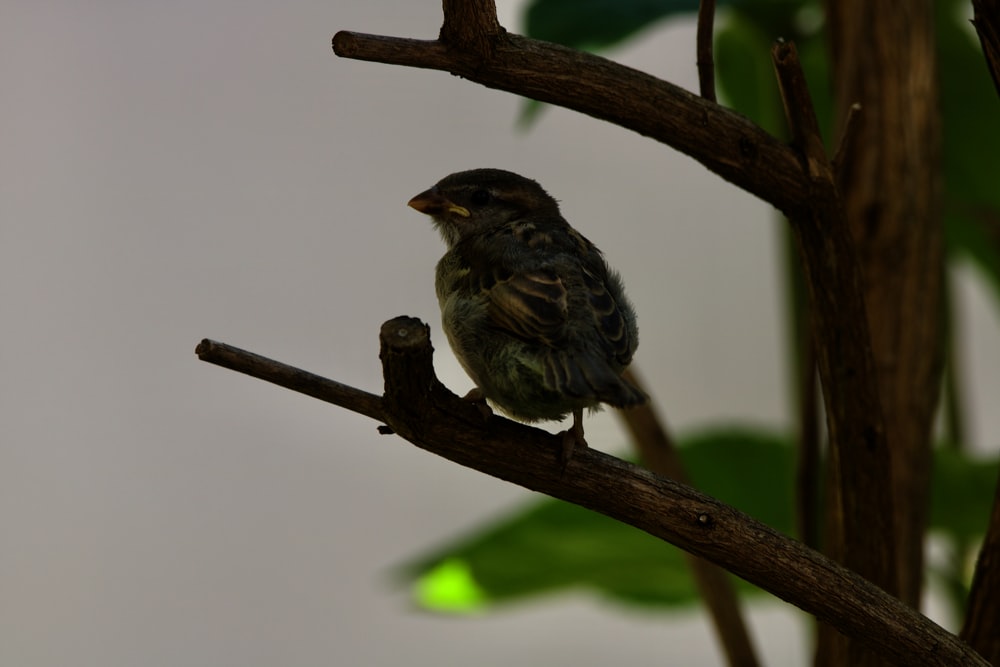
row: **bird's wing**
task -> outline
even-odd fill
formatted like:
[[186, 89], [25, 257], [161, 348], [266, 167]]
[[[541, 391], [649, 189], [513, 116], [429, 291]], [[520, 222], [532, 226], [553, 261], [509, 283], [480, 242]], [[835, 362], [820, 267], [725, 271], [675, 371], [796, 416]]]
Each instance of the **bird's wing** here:
[[607, 276], [605, 271], [595, 272], [584, 268], [582, 272], [584, 285], [586, 285], [589, 303], [595, 326], [608, 353], [623, 367], [630, 362], [635, 345], [620, 306], [614, 294], [622, 294], [616, 275]]
[[568, 293], [563, 281], [554, 269], [546, 267], [536, 269], [511, 272], [500, 270], [494, 271], [482, 285], [489, 296], [489, 316], [494, 324], [525, 340], [535, 340], [551, 345], [564, 338], [568, 315]]

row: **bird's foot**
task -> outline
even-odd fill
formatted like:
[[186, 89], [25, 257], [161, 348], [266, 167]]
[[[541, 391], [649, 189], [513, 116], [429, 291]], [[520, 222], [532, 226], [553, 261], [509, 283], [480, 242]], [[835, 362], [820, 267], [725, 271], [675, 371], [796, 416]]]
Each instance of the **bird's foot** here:
[[469, 391], [462, 399], [476, 406], [483, 418], [484, 422], [488, 421], [493, 416], [493, 412], [487, 402], [482, 390], [477, 387]]
[[578, 448], [585, 448], [589, 446], [584, 437], [584, 431], [582, 423], [582, 409], [578, 409], [573, 411], [573, 425], [567, 430], [562, 432], [562, 446], [560, 460], [562, 470], [565, 471], [573, 455], [574, 451]]

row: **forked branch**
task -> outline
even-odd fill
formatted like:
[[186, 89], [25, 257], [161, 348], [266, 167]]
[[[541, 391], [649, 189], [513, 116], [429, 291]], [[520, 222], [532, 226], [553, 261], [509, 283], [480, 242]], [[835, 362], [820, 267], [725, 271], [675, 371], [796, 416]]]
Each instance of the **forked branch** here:
[[341, 57], [447, 71], [489, 87], [569, 108], [625, 127], [664, 143], [696, 159], [712, 171], [787, 213], [808, 203], [808, 183], [800, 167], [796, 152], [742, 115], [660, 79], [601, 57], [543, 41], [510, 34], [492, 23], [477, 27], [465, 25], [464, 42], [455, 42], [456, 21], [447, 15], [440, 39], [432, 41], [372, 35], [346, 31], [338, 32], [333, 39], [333, 51]]
[[851, 571], [744, 514], [692, 488], [593, 449], [576, 452], [564, 471], [560, 463], [561, 437], [496, 416], [485, 421], [478, 407], [455, 396], [435, 378], [428, 326], [418, 320], [402, 316], [384, 323], [379, 337], [386, 392], [382, 398], [322, 378], [210, 340], [203, 340], [196, 350], [200, 358], [317, 397], [376, 418], [412, 444], [460, 464], [531, 489], [586, 507], [638, 528], [716, 564], [820, 618], [900, 664], [945, 665], [988, 665], [976, 653], [952, 634]]

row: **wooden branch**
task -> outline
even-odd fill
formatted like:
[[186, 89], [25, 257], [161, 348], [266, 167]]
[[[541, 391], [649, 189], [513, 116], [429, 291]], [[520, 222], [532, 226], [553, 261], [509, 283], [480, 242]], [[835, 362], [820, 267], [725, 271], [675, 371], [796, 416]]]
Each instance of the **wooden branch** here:
[[[997, 594], [1000, 589], [1000, 479], [998, 479], [990, 520], [978, 558], [970, 592], [965, 620], [961, 632], [961, 637], [994, 665], [1000, 665], [1000, 604]], [[1000, 95], [1000, 0], [973, 0], [974, 14], [974, 25], [980, 39], [984, 53], [996, 90]], [[954, 398], [957, 383], [953, 379], [952, 391], [948, 394]], [[955, 358], [949, 360], [954, 367]], [[953, 433], [960, 428], [952, 428]]]
[[987, 64], [996, 89], [1000, 94], [1000, 0], [972, 0], [974, 11], [973, 24], [979, 37]]
[[[577, 452], [564, 468], [560, 463], [561, 437], [496, 416], [485, 421], [478, 407], [453, 395], [434, 376], [428, 326], [415, 318], [398, 317], [383, 324], [380, 337], [385, 386], [380, 416], [397, 434], [419, 447], [457, 463], [601, 513], [634, 526], [718, 565], [824, 620], [900, 664], [988, 666], [972, 649], [931, 621], [851, 571], [731, 507], [689, 487], [588, 447]], [[315, 376], [231, 347], [203, 341], [198, 355], [217, 364], [212, 350], [225, 350], [226, 366], [268, 380], [301, 391], [297, 378]], [[371, 410], [370, 394], [356, 390], [342, 391], [340, 383], [333, 383], [338, 405], [343, 397]], [[320, 394], [311, 381], [304, 384], [310, 395]]]
[[811, 336], [805, 336], [802, 346], [803, 354], [798, 376], [799, 420], [798, 457], [796, 469], [797, 531], [800, 539], [808, 546], [818, 549], [820, 544], [820, 492], [822, 488], [820, 481], [821, 460], [820, 437], [821, 439], [815, 345]]
[[[851, 126], [839, 131], [845, 137], [837, 170], [837, 185], [848, 225], [857, 249], [884, 424], [893, 463], [889, 488], [896, 506], [894, 532], [878, 538], [896, 544], [897, 594], [908, 604], [918, 605], [925, 576], [924, 559], [932, 463], [933, 434], [944, 359], [941, 321], [944, 268], [943, 159], [935, 6], [930, 0], [826, 0], [824, 7], [827, 18], [832, 81], [835, 100], [834, 117], [846, 122], [853, 104], [862, 105]], [[870, 499], [861, 499], [868, 516], [885, 510], [874, 508]]]
[[333, 38], [333, 51], [341, 57], [447, 71], [483, 85], [569, 108], [632, 130], [666, 144], [696, 159], [715, 173], [786, 212], [794, 212], [809, 204], [809, 185], [794, 151], [745, 117], [655, 77], [598, 56], [565, 47], [500, 31], [490, 33], [490, 48], [471, 51], [454, 42], [407, 39], [340, 31]]
[[998, 479], [990, 521], [982, 547], [979, 554], [968, 601], [966, 616], [960, 636], [990, 662], [994, 665], [1000, 665], [1000, 607], [997, 597], [1000, 586], [1000, 479]]
[[[686, 553], [687, 561], [700, 593], [713, 622], [730, 667], [755, 667], [760, 664], [740, 608], [738, 596], [729, 576], [724, 570], [690, 553]], [[646, 467], [657, 474], [683, 484], [690, 484], [675, 443], [650, 401], [643, 405], [627, 410], [615, 410], [616, 415], [622, 419], [637, 446], [642, 461]], [[651, 395], [636, 373], [628, 368], [623, 376], [646, 394]]]
[[494, 0], [443, 0], [444, 20], [439, 36], [439, 41], [456, 47], [464, 52], [484, 61], [492, 56], [494, 44], [504, 31], [497, 19]]
[[844, 554], [844, 563], [892, 593], [898, 589], [894, 542], [884, 537], [893, 534], [890, 457], [884, 429], [859, 268], [853, 242], [847, 224], [794, 45], [790, 43], [778, 43], [772, 53], [794, 145], [799, 146], [813, 185], [815, 204], [812, 215], [791, 218], [792, 227], [799, 249], [811, 302], [812, 329], [824, 392], [831, 446], [841, 485], [852, 492], [840, 495], [844, 542], [851, 547]]
[[699, 88], [702, 97], [712, 102], [716, 102], [715, 75], [715, 66], [713, 54], [713, 32], [715, 8], [716, 4], [715, 0], [700, 0], [698, 13], [696, 39], [696, 50], [697, 54], [696, 63], [699, 80]]
[[251, 376], [350, 410], [384, 423], [383, 406], [381, 397], [272, 360], [236, 347], [208, 339], [203, 339], [196, 348], [195, 353], [201, 360]]

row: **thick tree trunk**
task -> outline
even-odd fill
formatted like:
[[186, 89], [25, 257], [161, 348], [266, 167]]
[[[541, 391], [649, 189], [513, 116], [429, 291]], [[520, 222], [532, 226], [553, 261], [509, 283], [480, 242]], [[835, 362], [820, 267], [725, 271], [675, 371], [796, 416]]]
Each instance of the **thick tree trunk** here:
[[[895, 534], [883, 538], [895, 540], [898, 595], [913, 606], [919, 602], [923, 565], [923, 537], [927, 520], [931, 455], [931, 435], [942, 366], [941, 308], [943, 272], [943, 249], [941, 215], [941, 137], [932, 4], [931, 0], [832, 0], [826, 3], [831, 38], [832, 66], [837, 119], [846, 119], [851, 104], [862, 105], [844, 140], [842, 156], [836, 168], [846, 214], [858, 248], [891, 463]], [[836, 647], [841, 641], [823, 632], [818, 660], [821, 664], [860, 664]], [[843, 554], [852, 548], [844, 543], [833, 548]], [[841, 495], [856, 493], [856, 489], [842, 488]], [[885, 510], [872, 506], [873, 513]]]

